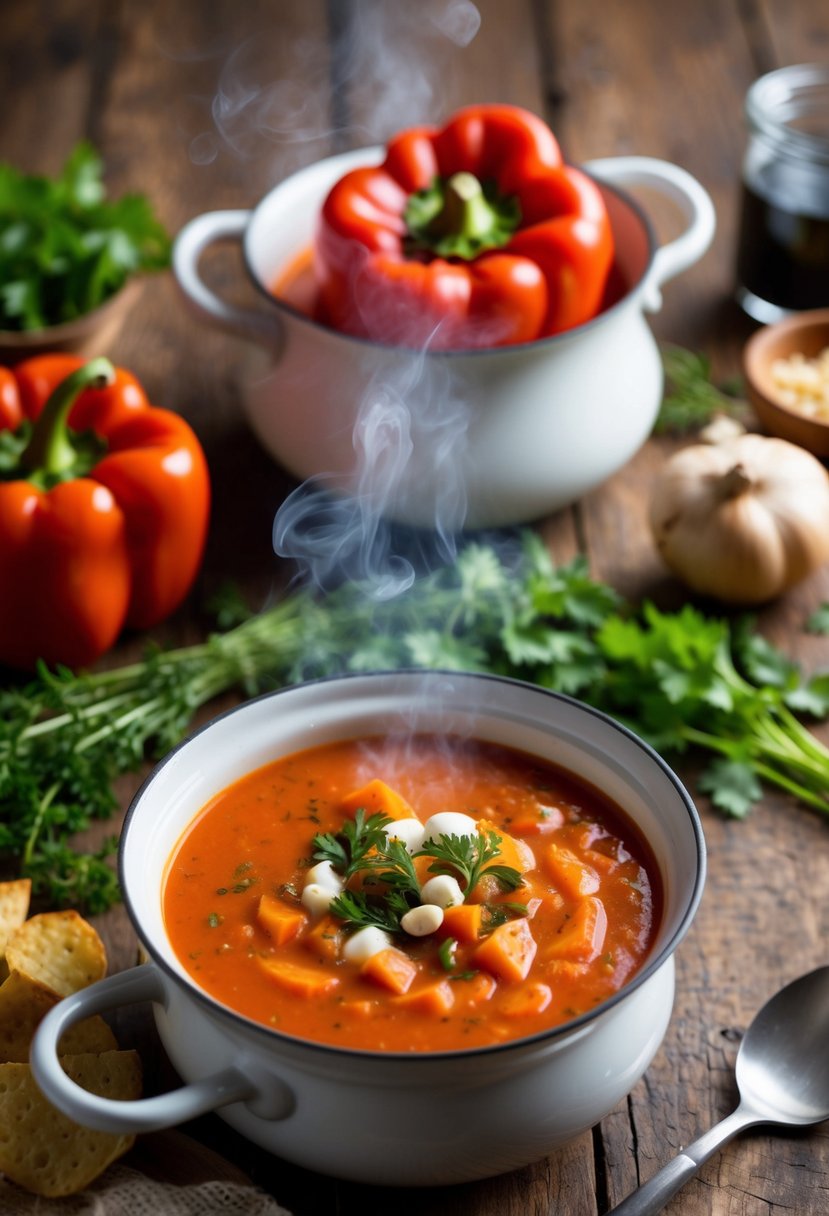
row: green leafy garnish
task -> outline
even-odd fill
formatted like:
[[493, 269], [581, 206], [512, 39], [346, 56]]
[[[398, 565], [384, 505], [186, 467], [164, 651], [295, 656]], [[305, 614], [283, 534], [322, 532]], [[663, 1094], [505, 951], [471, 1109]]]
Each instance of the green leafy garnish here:
[[520, 873], [512, 867], [493, 863], [500, 854], [501, 837], [494, 831], [479, 831], [476, 836], [441, 835], [438, 841], [432, 840], [414, 856], [435, 858], [428, 868], [429, 873], [449, 875], [459, 878], [465, 895], [471, 893], [485, 874], [496, 879], [504, 890], [513, 890], [523, 884]]
[[315, 861], [329, 861], [334, 869], [346, 880], [367, 865], [366, 855], [373, 850], [377, 850], [386, 844], [386, 826], [392, 821], [384, 814], [374, 814], [367, 818], [364, 809], [359, 808], [354, 819], [345, 822], [341, 831], [336, 834], [316, 834], [313, 840], [313, 857]]
[[19, 331], [35, 330], [72, 320], [87, 313], [116, 293], [131, 275], [168, 267], [170, 258], [170, 238], [143, 195], [131, 194], [110, 202], [106, 199], [100, 158], [89, 142], [78, 143], [57, 178], [27, 175], [8, 163], [0, 163], [0, 329]]
[[344, 921], [346, 927], [354, 929], [369, 927], [377, 927], [393, 934], [400, 932], [400, 916], [409, 908], [407, 903], [401, 912], [399, 901], [393, 899], [371, 900], [365, 893], [345, 890], [333, 900], [328, 908], [331, 913]]
[[405, 845], [397, 839], [387, 839], [375, 853], [365, 858], [363, 869], [367, 871], [373, 871], [372, 878], [378, 883], [389, 888], [399, 896], [411, 900], [404, 910], [418, 902], [419, 884], [412, 857]]
[[742, 385], [730, 385], [719, 387], [712, 382], [710, 363], [704, 356], [673, 345], [665, 345], [660, 349], [666, 381], [666, 390], [654, 428], [654, 433], [682, 435], [700, 429], [720, 413], [740, 420], [746, 417], [748, 411], [746, 403], [739, 395]]
[[[346, 890], [332, 900], [328, 910], [352, 929], [375, 926], [392, 933], [402, 933], [401, 918], [420, 902], [420, 885], [412, 856], [402, 842], [386, 835], [394, 821], [380, 813], [367, 818], [361, 808], [353, 820], [346, 821], [340, 834], [316, 834], [313, 843], [314, 860], [328, 861], [345, 880], [356, 874], [363, 875], [363, 888], [359, 891]], [[481, 877], [489, 875], [497, 879], [505, 890], [512, 890], [523, 883], [521, 876], [514, 868], [494, 863], [500, 854], [501, 837], [491, 831], [478, 833], [476, 837], [441, 836], [439, 841], [431, 841], [413, 856], [433, 858], [429, 873], [457, 875], [463, 883], [465, 892], [471, 892]]]

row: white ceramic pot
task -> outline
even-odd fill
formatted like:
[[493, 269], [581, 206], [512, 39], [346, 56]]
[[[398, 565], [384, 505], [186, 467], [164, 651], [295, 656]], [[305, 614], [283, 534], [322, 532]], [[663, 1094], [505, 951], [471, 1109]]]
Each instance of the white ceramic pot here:
[[[278, 1156], [311, 1169], [370, 1183], [416, 1185], [462, 1182], [517, 1168], [541, 1157], [599, 1121], [633, 1088], [659, 1047], [669, 1021], [674, 995], [674, 951], [692, 921], [704, 883], [705, 853], [700, 823], [690, 797], [665, 763], [628, 730], [578, 702], [516, 681], [476, 675], [403, 673], [344, 677], [302, 685], [244, 704], [206, 726], [158, 766], [141, 789], [127, 815], [120, 851], [120, 875], [127, 909], [151, 961], [67, 997], [44, 1019], [34, 1039], [32, 1063], [37, 1081], [51, 1101], [82, 1124], [108, 1130], [148, 1132], [215, 1109], [239, 1132]], [[534, 1037], [470, 1051], [432, 1054], [375, 1053], [300, 1041], [248, 1020], [205, 994], [177, 961], [164, 929], [161, 894], [165, 865], [183, 830], [213, 795], [252, 769], [286, 753], [335, 740], [411, 727], [434, 731], [459, 731], [526, 751], [560, 765], [607, 792], [647, 836], [658, 866], [664, 895], [662, 920], [649, 961], [626, 987], [588, 1015]], [[186, 1085], [170, 1093], [131, 1102], [110, 1101], [81, 1090], [63, 1073], [55, 1050], [64, 1028], [87, 1015], [143, 1000], [153, 1001], [160, 1038]]]
[[[427, 353], [378, 344], [335, 332], [274, 297], [271, 290], [283, 271], [312, 243], [321, 203], [336, 179], [357, 165], [378, 162], [383, 150], [364, 149], [322, 160], [283, 181], [252, 210], [205, 213], [186, 225], [175, 242], [173, 262], [177, 282], [199, 316], [252, 340], [241, 391], [249, 422], [265, 449], [300, 481], [324, 474], [329, 488], [370, 501], [379, 513], [404, 524], [455, 530], [529, 522], [579, 498], [621, 467], [649, 436], [660, 404], [663, 381], [659, 351], [643, 313], [659, 309], [661, 285], [697, 261], [711, 243], [716, 221], [711, 199], [695, 179], [675, 165], [646, 157], [607, 158], [583, 166], [598, 179], [608, 207], [617, 247], [617, 268], [628, 288], [622, 299], [593, 320], [561, 335], [521, 345], [466, 352]], [[221, 300], [199, 275], [199, 261], [206, 247], [226, 238], [241, 241], [248, 275], [268, 303], [260, 309], [244, 309]], [[681, 236], [657, 249], [647, 218], [616, 185], [646, 185], [677, 203], [687, 225]]]

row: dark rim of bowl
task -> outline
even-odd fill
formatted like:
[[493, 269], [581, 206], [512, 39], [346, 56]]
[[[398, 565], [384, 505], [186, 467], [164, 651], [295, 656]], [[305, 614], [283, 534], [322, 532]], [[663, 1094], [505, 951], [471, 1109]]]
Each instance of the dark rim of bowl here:
[[[556, 334], [526, 342], [487, 347], [432, 350], [415, 346], [410, 347], [344, 333], [311, 317], [271, 292], [253, 269], [248, 252], [246, 232], [242, 242], [243, 261], [249, 277], [259, 294], [273, 306], [315, 329], [361, 346], [385, 350], [410, 351], [420, 356], [439, 357], [463, 357], [491, 355], [496, 352], [525, 351], [554, 345], [590, 329], [625, 306], [643, 283], [651, 269], [658, 246], [654, 229], [648, 216], [636, 200], [625, 191], [586, 171], [581, 169], [599, 187], [612, 193], [633, 212], [641, 225], [647, 241], [648, 253], [646, 263], [640, 276], [618, 300], [582, 324]], [[248, 227], [273, 192], [272, 190], [254, 207]]]
[[[176, 984], [184, 988], [212, 1017], [254, 1033], [263, 1042], [276, 1042], [311, 1051], [322, 1057], [346, 1056], [352, 1059], [410, 1061], [465, 1058], [513, 1051], [568, 1035], [586, 1026], [624, 1000], [651, 977], [671, 956], [689, 929], [701, 899], [706, 875], [706, 846], [699, 814], [685, 787], [671, 768], [653, 748], [632, 731], [606, 714], [570, 696], [512, 678], [481, 673], [463, 673], [439, 670], [403, 669], [370, 673], [349, 673], [304, 682], [261, 695], [221, 713], [182, 741], [157, 764], [143, 782], [131, 802], [124, 820], [118, 857], [118, 875], [124, 902], [133, 925], [155, 964]], [[696, 843], [696, 873], [691, 898], [671, 939], [619, 990], [592, 1010], [576, 1018], [533, 1035], [468, 1049], [421, 1052], [374, 1051], [324, 1043], [285, 1033], [241, 1014], [215, 999], [186, 974], [182, 975], [159, 956], [143, 932], [131, 900], [124, 873], [124, 853], [131, 823], [145, 791], [164, 767], [191, 741], [220, 721], [251, 704], [277, 698], [301, 687], [377, 677], [423, 678], [424, 674], [520, 686], [575, 707], [598, 719], [630, 740], [660, 769], [674, 787], [687, 812]]]

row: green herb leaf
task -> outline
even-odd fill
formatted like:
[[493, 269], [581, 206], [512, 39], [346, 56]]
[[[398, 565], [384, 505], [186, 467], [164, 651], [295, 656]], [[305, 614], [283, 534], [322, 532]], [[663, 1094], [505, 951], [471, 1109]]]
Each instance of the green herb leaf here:
[[378, 813], [366, 818], [365, 809], [359, 808], [353, 820], [345, 821], [341, 832], [335, 834], [316, 834], [313, 841], [314, 849], [313, 856], [315, 861], [329, 861], [334, 868], [346, 881], [351, 875], [366, 867], [366, 854], [384, 847], [386, 843], [385, 827], [391, 822], [389, 817]]
[[115, 293], [132, 274], [166, 268], [170, 260], [170, 239], [144, 196], [127, 195], [115, 201], [106, 201], [101, 159], [89, 143], [77, 144], [57, 178], [28, 176], [7, 163], [0, 164], [0, 328], [8, 330], [30, 330], [70, 321], [96, 308]]
[[511, 867], [493, 863], [500, 854], [501, 837], [494, 831], [479, 831], [476, 836], [441, 835], [438, 841], [432, 840], [414, 855], [418, 857], [428, 857], [434, 859], [428, 869], [428, 873], [452, 875], [459, 878], [465, 895], [471, 893], [483, 875], [490, 875], [496, 879], [504, 890], [513, 890], [522, 885], [523, 881], [519, 872]]
[[674, 345], [664, 345], [661, 352], [667, 387], [654, 428], [655, 433], [685, 434], [701, 428], [719, 413], [740, 419], [748, 414], [746, 403], [739, 395], [743, 386], [732, 383], [719, 389], [711, 380], [710, 362], [703, 356]]
[[745, 817], [762, 796], [762, 788], [750, 762], [736, 759], [719, 759], [712, 762], [701, 775], [698, 782], [699, 788], [709, 795], [713, 804], [731, 816], [741, 818]]
[[363, 893], [346, 890], [332, 900], [329, 909], [330, 913], [342, 919], [347, 928], [355, 930], [366, 927], [376, 927], [392, 934], [401, 933], [399, 908], [395, 908], [388, 900], [372, 901]]

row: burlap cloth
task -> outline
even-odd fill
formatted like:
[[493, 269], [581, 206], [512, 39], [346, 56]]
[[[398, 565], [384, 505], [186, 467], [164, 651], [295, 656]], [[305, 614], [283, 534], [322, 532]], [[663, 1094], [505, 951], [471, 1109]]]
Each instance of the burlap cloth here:
[[253, 1184], [231, 1165], [208, 1151], [197, 1148], [189, 1138], [173, 1133], [163, 1133], [160, 1139], [150, 1138], [152, 1151], [135, 1151], [121, 1161], [113, 1163], [96, 1182], [77, 1195], [54, 1199], [35, 1196], [0, 1177], [0, 1215], [7, 1216], [291, 1216], [290, 1212]]

